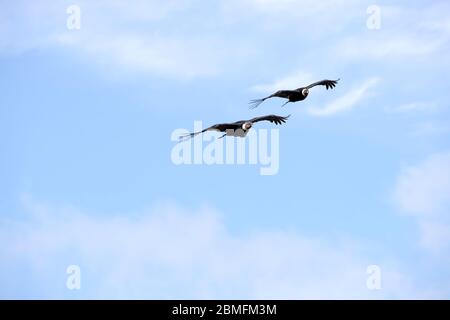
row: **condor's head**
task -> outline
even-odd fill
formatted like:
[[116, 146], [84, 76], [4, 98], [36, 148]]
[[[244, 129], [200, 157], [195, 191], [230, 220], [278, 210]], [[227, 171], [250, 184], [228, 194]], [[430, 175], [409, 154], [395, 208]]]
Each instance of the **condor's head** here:
[[309, 93], [309, 89], [308, 88], [304, 88], [302, 91], [302, 95], [305, 97], [307, 97]]
[[252, 122], [246, 122], [242, 125], [242, 129], [245, 131], [247, 131], [252, 128], [252, 124], [253, 126]]

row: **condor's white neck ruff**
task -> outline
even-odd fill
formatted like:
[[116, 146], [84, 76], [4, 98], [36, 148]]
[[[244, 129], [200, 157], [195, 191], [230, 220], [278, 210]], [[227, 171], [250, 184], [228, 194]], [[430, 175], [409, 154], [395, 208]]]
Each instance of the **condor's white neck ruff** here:
[[244, 122], [246, 123], [242, 124], [242, 126], [241, 126], [244, 131], [248, 131], [250, 128], [251, 130], [252, 124], [248, 122]]

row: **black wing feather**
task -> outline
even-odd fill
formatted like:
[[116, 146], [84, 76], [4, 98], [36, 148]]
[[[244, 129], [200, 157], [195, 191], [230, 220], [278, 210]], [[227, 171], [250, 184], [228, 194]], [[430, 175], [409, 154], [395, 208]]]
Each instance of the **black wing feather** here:
[[298, 93], [292, 90], [280, 90], [264, 98], [260, 99], [256, 99], [249, 101], [250, 107], [248, 108], [253, 109], [259, 106], [261, 103], [270, 98], [276, 97], [283, 98], [289, 98], [289, 95]]
[[[315, 86], [321, 85], [326, 87], [327, 90], [335, 87], [337, 83], [340, 79], [336, 79], [338, 80], [322, 80], [311, 84], [304, 88], [310, 89]], [[302, 89], [301, 87], [300, 89]]]
[[286, 117], [274, 115], [265, 115], [267, 116], [256, 117], [250, 120], [250, 122], [254, 123], [262, 121], [268, 121], [277, 125], [278, 125], [282, 124], [286, 122], [290, 116], [291, 115], [286, 116]]
[[179, 137], [179, 139], [183, 141], [187, 139], [192, 138], [198, 135], [207, 131], [215, 131], [224, 132], [229, 129], [233, 129], [234, 131], [237, 127], [241, 127], [236, 123], [222, 123], [220, 124], [216, 124], [207, 128], [206, 128], [201, 131], [186, 134]]

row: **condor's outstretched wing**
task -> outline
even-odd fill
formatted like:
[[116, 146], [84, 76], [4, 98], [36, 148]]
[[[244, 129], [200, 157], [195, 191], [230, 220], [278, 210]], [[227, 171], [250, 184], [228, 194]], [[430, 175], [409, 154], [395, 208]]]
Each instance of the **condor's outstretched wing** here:
[[207, 128], [206, 128], [201, 131], [186, 134], [179, 137], [180, 140], [183, 141], [187, 139], [192, 138], [199, 134], [203, 133], [207, 131], [213, 131], [224, 132], [229, 129], [236, 130], [240, 128], [240, 124], [238, 123], [223, 123], [221, 124], [216, 124]]
[[248, 108], [253, 109], [259, 106], [261, 103], [270, 98], [276, 97], [283, 98], [287, 98], [292, 94], [297, 94], [298, 92], [291, 90], [280, 90], [264, 98], [260, 99], [256, 99], [249, 101], [250, 107]]
[[[316, 86], [320, 85], [325, 86], [327, 90], [335, 87], [337, 83], [340, 79], [336, 79], [338, 80], [322, 80], [311, 84], [304, 88], [310, 89]], [[301, 89], [303, 88], [298, 88]]]
[[267, 116], [256, 117], [250, 120], [250, 122], [254, 123], [262, 121], [268, 121], [277, 125], [278, 125], [282, 124], [286, 122], [290, 116], [291, 115], [286, 116], [286, 117], [274, 115], [265, 115]]

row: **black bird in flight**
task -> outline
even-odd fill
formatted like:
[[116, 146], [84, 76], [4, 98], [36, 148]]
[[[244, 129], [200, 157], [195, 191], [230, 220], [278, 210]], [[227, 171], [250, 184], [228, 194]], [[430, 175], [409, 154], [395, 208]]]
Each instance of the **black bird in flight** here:
[[182, 142], [186, 139], [192, 138], [199, 134], [203, 133], [207, 131], [211, 131], [226, 132], [219, 139], [225, 136], [245, 137], [250, 129], [251, 129], [254, 123], [262, 121], [268, 121], [277, 125], [284, 124], [290, 115], [286, 116], [286, 117], [274, 115], [265, 115], [267, 116], [256, 117], [252, 119], [248, 120], [242, 120], [231, 123], [226, 123], [216, 124], [205, 129], [201, 131], [187, 134], [179, 137]]
[[283, 106], [290, 102], [294, 102], [301, 101], [307, 98], [310, 89], [316, 86], [320, 85], [325, 86], [327, 90], [335, 87], [337, 83], [340, 79], [335, 80], [324, 80], [313, 83], [305, 87], [303, 87], [293, 90], [280, 90], [264, 98], [260, 99], [255, 99], [250, 101], [250, 109], [253, 109], [259, 106], [263, 102], [269, 98], [276, 97], [288, 99], [288, 101], [281, 106]]

